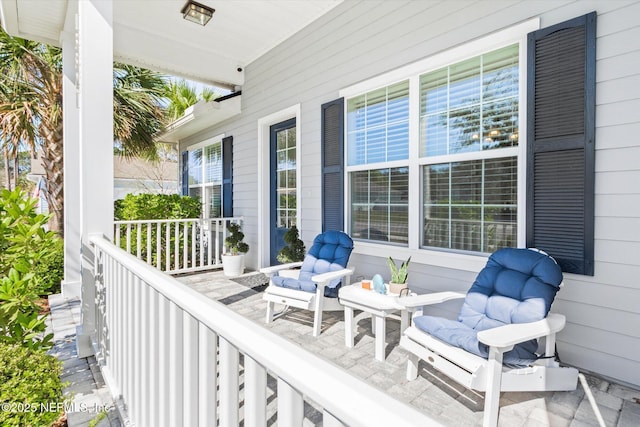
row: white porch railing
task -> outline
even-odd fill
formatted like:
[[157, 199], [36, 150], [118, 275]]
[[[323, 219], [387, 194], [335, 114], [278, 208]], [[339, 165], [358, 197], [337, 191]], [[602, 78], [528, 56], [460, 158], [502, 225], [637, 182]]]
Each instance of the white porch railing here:
[[242, 419], [245, 426], [265, 426], [275, 418], [268, 415], [267, 382], [268, 375], [276, 379], [277, 420], [278, 426], [302, 426], [305, 400], [322, 408], [323, 426], [400, 426], [439, 425], [434, 420], [333, 365], [232, 311], [220, 303], [209, 299], [122, 250], [101, 237], [92, 237], [95, 253], [96, 305], [96, 332], [94, 346], [108, 386], [126, 412], [129, 422], [137, 426], [216, 426], [216, 418], [221, 426], [237, 427]]
[[115, 244], [148, 264], [153, 265], [160, 270], [171, 273], [179, 273], [203, 270], [222, 267], [220, 255], [225, 252], [224, 241], [227, 235], [227, 225], [231, 222], [241, 222], [242, 218], [211, 218], [209, 219], [183, 219], [149, 220], [114, 221], [114, 238]]

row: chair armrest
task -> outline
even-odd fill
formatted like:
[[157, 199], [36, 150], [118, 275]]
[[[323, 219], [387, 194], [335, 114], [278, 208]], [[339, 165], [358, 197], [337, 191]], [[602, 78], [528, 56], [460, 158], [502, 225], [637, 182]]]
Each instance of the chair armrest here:
[[354, 271], [354, 269], [347, 268], [345, 269], [337, 270], [312, 276], [311, 279], [313, 282], [317, 283], [318, 288], [326, 286], [329, 281], [351, 275]]
[[282, 270], [295, 268], [300, 267], [302, 266], [303, 262], [293, 262], [295, 263], [290, 263], [272, 266], [263, 268], [259, 270], [262, 273], [270, 276], [277, 272]]
[[506, 348], [510, 348], [519, 343], [541, 337], [556, 333], [563, 329], [567, 320], [564, 315], [554, 313], [550, 313], [547, 317], [539, 321], [527, 323], [511, 324], [498, 327], [482, 331], [477, 334], [478, 340], [483, 343], [491, 347]]
[[414, 307], [418, 307], [426, 305], [438, 304], [449, 300], [465, 298], [466, 293], [448, 291], [444, 292], [439, 292], [398, 298], [398, 303], [408, 308]]

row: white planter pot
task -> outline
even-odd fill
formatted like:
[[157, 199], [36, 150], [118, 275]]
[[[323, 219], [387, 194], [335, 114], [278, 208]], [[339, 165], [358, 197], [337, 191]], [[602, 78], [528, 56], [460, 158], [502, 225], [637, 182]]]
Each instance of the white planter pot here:
[[244, 273], [245, 266], [244, 259], [244, 254], [237, 255], [222, 255], [223, 271], [226, 276], [231, 277], [238, 276]]

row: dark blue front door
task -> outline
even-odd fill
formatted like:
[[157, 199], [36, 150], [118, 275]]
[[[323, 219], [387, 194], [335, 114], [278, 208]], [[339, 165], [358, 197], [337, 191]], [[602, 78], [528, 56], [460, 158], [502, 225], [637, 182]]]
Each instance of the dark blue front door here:
[[270, 260], [272, 265], [277, 263], [276, 256], [285, 244], [283, 237], [292, 225], [297, 225], [297, 167], [296, 154], [297, 150], [296, 131], [296, 122], [295, 118], [271, 126], [270, 131], [270, 240]]

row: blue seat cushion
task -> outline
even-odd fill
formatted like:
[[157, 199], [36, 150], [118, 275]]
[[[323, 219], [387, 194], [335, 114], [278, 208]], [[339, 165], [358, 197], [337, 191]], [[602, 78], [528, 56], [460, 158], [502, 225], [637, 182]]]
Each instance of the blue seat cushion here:
[[[320, 234], [315, 238], [312, 246], [305, 257], [298, 279], [275, 276], [271, 279], [274, 285], [280, 286], [292, 289], [316, 293], [317, 284], [311, 280], [313, 276], [324, 273], [341, 270], [346, 268], [350, 255], [353, 249], [353, 240], [346, 234], [339, 231], [327, 231]], [[333, 279], [325, 288], [324, 294], [326, 297], [337, 298], [339, 289], [341, 285], [341, 279]]]
[[[478, 331], [473, 329], [458, 321], [438, 317], [428, 316], [419, 316], [414, 319], [414, 324], [417, 328], [442, 341], [450, 345], [461, 348], [471, 353], [484, 358], [488, 358], [488, 346], [480, 342], [477, 337]], [[510, 351], [503, 354], [503, 364], [514, 367], [519, 367], [526, 366], [534, 362], [537, 358], [536, 352], [537, 348], [537, 342], [535, 339], [519, 344]]]
[[[476, 334], [480, 331], [514, 323], [526, 323], [541, 320], [546, 317], [563, 278], [560, 268], [551, 257], [539, 251], [528, 249], [504, 248], [491, 255], [485, 267], [481, 270], [466, 296], [457, 321], [425, 316], [416, 319], [415, 323], [418, 328], [452, 345], [463, 348], [482, 357], [487, 357], [488, 353], [485, 345], [478, 342]], [[504, 355], [505, 363], [516, 366], [529, 364], [536, 359], [537, 341], [533, 340], [516, 345], [513, 350]]]

